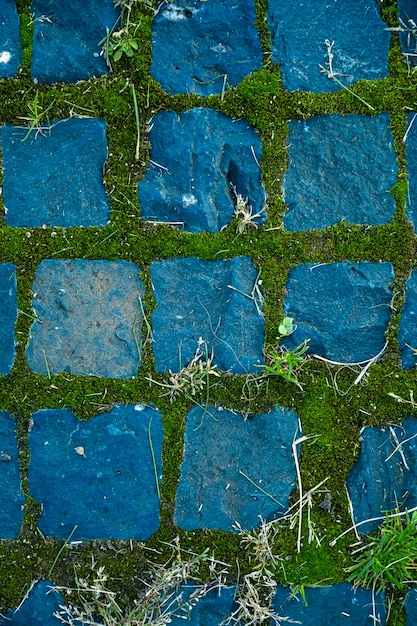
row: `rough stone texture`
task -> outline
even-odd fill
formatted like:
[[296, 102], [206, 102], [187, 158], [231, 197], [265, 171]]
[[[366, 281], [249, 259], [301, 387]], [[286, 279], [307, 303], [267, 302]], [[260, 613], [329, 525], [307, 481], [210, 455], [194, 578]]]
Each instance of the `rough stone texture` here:
[[36, 582], [24, 600], [21, 604], [4, 615], [4, 619], [0, 619], [1, 626], [62, 626], [62, 621], [53, 614], [60, 612], [63, 617], [69, 617], [65, 609], [65, 604], [62, 595], [57, 590], [51, 581], [43, 579]]
[[[234, 608], [234, 595], [237, 589], [233, 586], [216, 588], [210, 590], [199, 600], [195, 603], [194, 598], [199, 596], [203, 588], [196, 585], [189, 584], [179, 586], [177, 596], [177, 601], [179, 606], [171, 620], [172, 626], [183, 626], [185, 622], [191, 626], [221, 626], [231, 614]], [[191, 604], [194, 606], [186, 606]]]
[[31, 325], [27, 356], [28, 362], [33, 371], [43, 374], [66, 372], [79, 375], [90, 375], [117, 378], [128, 378], [136, 375], [140, 362], [139, 348], [141, 340], [142, 313], [140, 302], [143, 295], [142, 284], [138, 276], [139, 269], [135, 264], [124, 261], [94, 261], [78, 259], [74, 260], [43, 260], [38, 267], [32, 290], [34, 295], [32, 300], [34, 312], [38, 320]]
[[284, 303], [284, 314], [293, 318], [297, 327], [294, 333], [282, 341], [285, 348], [292, 349], [306, 339], [310, 339], [309, 346], [311, 352], [332, 360], [347, 363], [353, 363], [367, 360], [377, 355], [384, 347], [384, 338], [391, 312], [390, 306], [392, 295], [389, 286], [394, 277], [392, 265], [387, 262], [374, 263], [365, 261], [357, 263], [345, 262], [338, 263], [298, 265], [290, 271], [286, 286], [288, 294]]
[[60, 0], [33, 0], [31, 11], [34, 15], [34, 29], [33, 52], [31, 68], [31, 75], [41, 82], [49, 84], [56, 82], [74, 82], [100, 76], [107, 73], [108, 69], [101, 51], [100, 43], [106, 36], [106, 28], [111, 29], [121, 13], [113, 7], [113, 0], [73, 0], [67, 3]]
[[0, 264], [0, 375], [6, 375], [10, 373], [12, 367], [15, 354], [14, 339], [14, 327], [17, 317], [17, 298], [16, 291], [17, 287], [15, 266], [10, 263]]
[[254, 24], [255, 18], [255, 8], [253, 0], [232, 0], [226, 3], [222, 0], [178, 0], [174, 3], [164, 2], [154, 20], [152, 34], [152, 56], [151, 73], [168, 93], [195, 93], [202, 96], [222, 93], [227, 86], [235, 86], [247, 75], [261, 68], [262, 62], [262, 53], [259, 36]]
[[415, 0], [398, 0], [398, 11], [402, 30], [399, 34], [401, 49], [406, 59], [407, 63], [410, 67], [415, 67], [417, 64], [417, 39], [416, 34], [417, 12], [417, 5]]
[[413, 350], [417, 345], [417, 271], [413, 271], [406, 285], [406, 297], [399, 325], [398, 340], [401, 355], [402, 367], [405, 369], [412, 369], [417, 363], [417, 357]]
[[[260, 139], [252, 127], [242, 120], [234, 121], [213, 109], [199, 108], [184, 112], [180, 116], [169, 110], [154, 116], [149, 137], [152, 145], [151, 160], [144, 178], [138, 185], [138, 194], [142, 209], [142, 218], [146, 220], [176, 223], [191, 232], [217, 232], [229, 223], [234, 213], [237, 193], [248, 200], [254, 214], [262, 212], [265, 201], [265, 195], [261, 181], [261, 173], [258, 163], [261, 159], [262, 147]], [[260, 223], [266, 220], [263, 213], [254, 221]]]
[[341, 221], [356, 224], [381, 224], [392, 220], [395, 210], [395, 202], [389, 191], [396, 181], [398, 172], [393, 137], [389, 127], [389, 114], [381, 114], [375, 117], [356, 115], [341, 116], [337, 115], [317, 116], [305, 121], [289, 121], [288, 153], [290, 161], [284, 182], [284, 193], [288, 209], [283, 219], [285, 228], [291, 232], [331, 226]]
[[9, 413], [0, 411], [0, 491], [1, 497], [0, 520], [0, 539], [16, 539], [21, 526], [23, 518], [23, 506], [25, 501], [21, 491], [20, 475], [19, 456], [16, 432], [17, 425], [14, 419], [12, 419]]
[[159, 500], [156, 482], [161, 480], [162, 468], [162, 440], [163, 436], [161, 416], [157, 410], [147, 405], [115, 406], [109, 413], [99, 415], [87, 421], [78, 420], [70, 409], [53, 409], [39, 411], [33, 414], [33, 427], [29, 434], [30, 461], [28, 478], [30, 495], [43, 507], [38, 526], [43, 533], [54, 538], [66, 539], [76, 525], [72, 540], [112, 539], [145, 541], [159, 528]]
[[17, 227], [38, 227], [44, 225], [55, 227], [88, 226], [101, 226], [106, 224], [110, 218], [110, 207], [103, 183], [103, 170], [107, 157], [106, 123], [99, 119], [74, 119], [56, 121], [39, 133], [35, 129], [25, 141], [28, 129], [4, 125], [1, 131], [1, 141], [3, 153], [4, 179], [3, 188], [7, 225]]
[[[401, 426], [397, 426], [385, 429], [374, 427], [364, 429], [361, 435], [361, 445], [359, 457], [347, 478], [347, 486], [353, 506], [355, 523], [380, 516], [384, 517], [386, 511], [410, 509], [417, 505], [417, 420], [406, 419]], [[382, 520], [359, 525], [357, 530], [362, 533], [368, 533], [376, 530]], [[396, 448], [401, 442], [401, 450]]]
[[414, 626], [417, 622], [417, 589], [409, 589], [409, 591], [407, 592], [404, 604], [406, 617], [406, 626]]
[[197, 406], [188, 413], [185, 434], [184, 455], [176, 497], [175, 521], [179, 527], [187, 531], [202, 528], [218, 529], [228, 531], [236, 530], [233, 525], [237, 522], [246, 530], [259, 526], [261, 519], [277, 519], [287, 512], [289, 497], [295, 485], [296, 473], [292, 450], [292, 444], [298, 430], [298, 418], [293, 411], [276, 406], [270, 413], [257, 415], [247, 420], [235, 411], [211, 407], [205, 408]]
[[375, 595], [375, 619], [372, 615], [372, 591], [360, 588], [354, 589], [350, 584], [342, 583], [326, 587], [312, 588], [305, 585], [304, 589], [307, 605], [300, 596], [291, 598], [291, 589], [284, 587], [278, 586], [273, 602], [274, 610], [281, 619], [280, 624], [288, 623], [303, 624], [310, 626], [340, 625], [349, 624], [356, 626], [384, 626], [386, 622], [386, 610], [384, 602], [384, 592]]
[[417, 230], [417, 118], [415, 118], [415, 113], [407, 115], [408, 125], [408, 130], [406, 138], [406, 154], [407, 164], [406, 168], [408, 177], [408, 192], [406, 196], [407, 205], [406, 206], [406, 215], [413, 225], [416, 232]]
[[200, 345], [204, 357], [206, 348], [209, 356], [214, 350], [214, 362], [219, 369], [239, 374], [260, 372], [256, 366], [263, 363], [264, 322], [261, 309], [261, 304], [250, 298], [257, 281], [257, 271], [248, 257], [237, 257], [224, 261], [207, 261], [196, 258], [177, 258], [151, 263], [151, 276], [156, 304], [152, 319], [154, 341], [153, 346], [156, 369], [161, 372], [178, 371], [190, 362]]
[[21, 61], [21, 47], [19, 33], [20, 23], [16, 5], [14, 0], [0, 0], [0, 78], [9, 78], [15, 76]]
[[328, 78], [327, 73], [321, 71], [320, 65], [328, 69], [328, 55], [325, 41], [334, 42], [332, 68], [338, 80], [347, 86], [360, 79], [376, 80], [388, 76], [388, 53], [391, 34], [386, 30], [387, 25], [382, 21], [375, 0], [285, 0], [268, 0], [268, 23], [271, 35], [272, 60], [280, 64], [284, 86], [290, 90], [300, 90], [316, 92], [334, 91], [343, 88], [333, 79]]

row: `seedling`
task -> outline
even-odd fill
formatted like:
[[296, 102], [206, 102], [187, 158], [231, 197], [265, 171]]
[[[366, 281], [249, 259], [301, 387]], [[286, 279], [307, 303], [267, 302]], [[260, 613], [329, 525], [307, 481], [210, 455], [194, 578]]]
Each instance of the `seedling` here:
[[305, 339], [297, 346], [293, 349], [287, 349], [281, 346], [275, 348], [271, 348], [265, 355], [268, 361], [263, 367], [266, 375], [280, 376], [289, 382], [295, 383], [298, 387], [302, 388], [297, 377], [298, 372], [304, 364], [308, 362], [308, 358], [304, 356], [308, 349], [309, 340]]
[[236, 193], [236, 204], [234, 212], [234, 216], [236, 219], [236, 232], [238, 236], [244, 234], [251, 229], [257, 229], [259, 225], [254, 221], [263, 215], [264, 209], [263, 207], [260, 212], [254, 213], [248, 199], [244, 199], [242, 195]]
[[19, 117], [21, 119], [30, 122], [29, 127], [25, 137], [20, 141], [25, 142], [33, 131], [36, 129], [35, 139], [39, 133], [43, 132], [42, 131], [41, 121], [47, 116], [47, 114], [54, 104], [55, 101], [49, 104], [45, 110], [39, 102], [39, 92], [40, 91], [36, 90], [35, 95], [32, 101], [27, 104], [28, 111], [28, 115]]

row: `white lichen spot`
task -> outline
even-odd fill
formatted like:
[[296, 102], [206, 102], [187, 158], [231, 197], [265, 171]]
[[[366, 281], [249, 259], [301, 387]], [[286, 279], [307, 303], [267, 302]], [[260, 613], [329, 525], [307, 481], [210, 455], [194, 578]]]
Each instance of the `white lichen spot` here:
[[85, 457], [85, 450], [83, 446], [76, 446], [74, 449], [75, 452], [79, 455]]
[[11, 56], [10, 52], [6, 51], [2, 51], [1, 53], [0, 51], [0, 63], [6, 64], [10, 62], [11, 58]]

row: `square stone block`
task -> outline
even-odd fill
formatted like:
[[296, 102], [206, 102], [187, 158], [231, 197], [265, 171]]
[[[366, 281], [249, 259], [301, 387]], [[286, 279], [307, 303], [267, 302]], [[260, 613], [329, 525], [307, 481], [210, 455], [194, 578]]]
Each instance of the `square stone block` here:
[[6, 375], [10, 373], [12, 367], [15, 354], [15, 343], [14, 328], [18, 313], [17, 306], [17, 296], [16, 292], [17, 288], [15, 266], [10, 263], [4, 263], [0, 265], [0, 375]]
[[103, 184], [103, 170], [107, 157], [106, 123], [99, 119], [75, 119], [57, 120], [39, 131], [35, 129], [27, 136], [28, 129], [5, 125], [1, 131], [1, 139], [4, 172], [3, 193], [6, 210], [6, 224], [10, 226], [34, 228], [44, 225], [54, 227], [91, 226], [104, 226], [110, 219], [109, 201]]
[[28, 363], [33, 371], [47, 375], [68, 372], [73, 374], [120, 378], [128, 378], [136, 376], [141, 360], [140, 352], [142, 317], [141, 300], [143, 296], [142, 284], [138, 275], [140, 270], [135, 264], [124, 261], [96, 261], [77, 259], [73, 260], [43, 260], [38, 268], [32, 290], [34, 315], [39, 319], [31, 325], [27, 354]]
[[20, 529], [23, 519], [23, 507], [25, 500], [22, 491], [20, 476], [20, 469], [18, 445], [16, 436], [17, 422], [7, 413], [0, 410], [0, 492], [2, 504], [0, 511], [0, 539], [16, 539]]
[[20, 27], [20, 22], [15, 0], [0, 0], [0, 78], [10, 78], [15, 76], [19, 67], [21, 60], [21, 48], [19, 31]]

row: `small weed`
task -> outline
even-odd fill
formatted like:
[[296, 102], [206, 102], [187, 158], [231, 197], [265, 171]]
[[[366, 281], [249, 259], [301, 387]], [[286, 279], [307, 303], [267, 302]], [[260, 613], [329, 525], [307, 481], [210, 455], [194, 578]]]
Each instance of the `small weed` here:
[[257, 218], [261, 217], [264, 212], [264, 208], [260, 211], [254, 214], [252, 207], [249, 203], [248, 199], [244, 199], [242, 195], [236, 193], [236, 204], [234, 212], [234, 216], [236, 221], [235, 229], [238, 236], [245, 234], [251, 228], [255, 229], [259, 228], [255, 221]]
[[47, 114], [54, 104], [53, 101], [45, 110], [39, 102], [39, 92], [40, 91], [36, 90], [35, 95], [32, 101], [27, 104], [28, 112], [28, 116], [21, 116], [18, 118], [29, 122], [29, 127], [25, 137], [20, 141], [24, 142], [28, 139], [31, 133], [36, 129], [36, 133], [35, 137], [36, 139], [37, 134], [42, 132], [41, 122], [47, 115]]
[[268, 362], [263, 367], [264, 373], [267, 375], [279, 376], [283, 378], [287, 381], [295, 384], [302, 389], [302, 387], [297, 376], [302, 366], [310, 360], [304, 356], [308, 349], [309, 340], [306, 339], [293, 349], [288, 350], [281, 346], [271, 348], [264, 353]]

